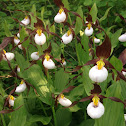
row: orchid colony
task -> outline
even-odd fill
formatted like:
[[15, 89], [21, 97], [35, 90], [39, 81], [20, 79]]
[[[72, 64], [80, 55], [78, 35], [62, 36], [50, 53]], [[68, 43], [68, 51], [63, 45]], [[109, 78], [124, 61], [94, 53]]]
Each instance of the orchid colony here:
[[[65, 97], [63, 93], [68, 93], [73, 90], [76, 86], [70, 86], [62, 91], [58, 95], [53, 92], [52, 95], [55, 102], [56, 107], [58, 103], [67, 108], [73, 107], [75, 105], [79, 102], [83, 102], [88, 100], [92, 101], [88, 104], [87, 109], [87, 113], [91, 118], [96, 119], [101, 117], [104, 113], [107, 108], [104, 107], [103, 100], [104, 98], [112, 100], [117, 102], [121, 102], [124, 106], [125, 108], [126, 103], [120, 99], [119, 99], [115, 97], [107, 97], [100, 94], [102, 92], [100, 83], [104, 82], [107, 79], [109, 72], [112, 72], [113, 77], [117, 82], [121, 79], [125, 81], [126, 81], [126, 71], [124, 67], [121, 71], [121, 72], [115, 69], [115, 67], [107, 60], [111, 55], [111, 42], [108, 36], [101, 26], [100, 27], [99, 23], [97, 19], [94, 23], [90, 14], [87, 14], [87, 17], [84, 24], [84, 21], [78, 13], [72, 12], [63, 7], [65, 6], [64, 5], [61, 0], [54, 0], [54, 1], [59, 8], [58, 12], [54, 18], [54, 22], [58, 24], [63, 24], [65, 28], [66, 26], [70, 29], [61, 37], [57, 34], [50, 31], [47, 25], [45, 29], [44, 26], [43, 21], [37, 17], [35, 17], [36, 19], [36, 23], [34, 23], [34, 31], [26, 27], [31, 25], [31, 19], [29, 15], [25, 15], [27, 16], [21, 21], [17, 20], [15, 21], [18, 21], [21, 27], [25, 27], [28, 37], [25, 37], [23, 41], [19, 41], [21, 36], [20, 34], [21, 28], [19, 28], [19, 32], [12, 37], [7, 37], [5, 38], [0, 46], [1, 50], [1, 60], [5, 60], [8, 64], [10, 68], [12, 71], [11, 76], [15, 77], [21, 81], [18, 87], [16, 84], [15, 87], [10, 93], [6, 99], [4, 104], [10, 108], [7, 110], [4, 110], [0, 111], [0, 113], [9, 113], [13, 110], [9, 110], [14, 106], [14, 102], [16, 98], [14, 96], [16, 92], [18, 94], [24, 92], [27, 88], [29, 92], [30, 87], [31, 87], [35, 90], [36, 90], [34, 86], [25, 80], [26, 79], [19, 76], [20, 71], [21, 73], [20, 66], [18, 66], [18, 63], [14, 70], [11, 67], [11, 60], [14, 60], [15, 56], [15, 54], [11, 52], [6, 52], [4, 49], [11, 41], [13, 45], [13, 52], [16, 47], [18, 47], [25, 55], [26, 49], [23, 45], [26, 41], [30, 38], [32, 42], [28, 44], [33, 44], [37, 47], [42, 47], [46, 44], [48, 45], [48, 49], [47, 47], [41, 54], [43, 54], [41, 56], [39, 51], [35, 52], [32, 52], [30, 55], [32, 60], [31, 62], [30, 60], [31, 64], [28, 68], [25, 69], [26, 71], [35, 64], [37, 64], [37, 61], [42, 61], [43, 68], [45, 75], [48, 79], [51, 69], [57, 69], [57, 66], [55, 62], [59, 62], [64, 69], [64, 72], [69, 73], [73, 73], [79, 71], [85, 66], [93, 64], [94, 65], [89, 71], [89, 78], [90, 78], [92, 82], [94, 87], [90, 92], [90, 96], [85, 97], [78, 101], [72, 101], [69, 99]], [[61, 58], [60, 59], [54, 58], [51, 54], [52, 48], [51, 43], [47, 42], [47, 38], [50, 34], [56, 37], [66, 46], [74, 40], [72, 39], [77, 39], [79, 43], [80, 42], [80, 38], [76, 35], [75, 34], [74, 24], [69, 24], [68, 21], [68, 13], [71, 13], [80, 18], [85, 28], [84, 32], [80, 30], [80, 36], [87, 35], [90, 41], [88, 44], [89, 48], [90, 46], [89, 53], [89, 54], [92, 59], [90, 60], [86, 63], [82, 65], [77, 67], [71, 71], [67, 71], [66, 67], [67, 65], [67, 59], [65, 59], [64, 54], [61, 54]], [[104, 41], [101, 43], [101, 39], [94, 37], [96, 28], [99, 32], [97, 33], [104, 32]], [[123, 67], [126, 63], [126, 50], [124, 50], [118, 58], [122, 61]], [[117, 39], [121, 42], [126, 42], [126, 33], [124, 33]], [[117, 76], [115, 76], [113, 71], [111, 70], [113, 69], [117, 72]], [[96, 47], [94, 49], [93, 47], [96, 43]], [[98, 43], [102, 44], [97, 45], [97, 42]], [[86, 41], [83, 42], [86, 43]], [[98, 57], [96, 58], [93, 57]], [[83, 74], [78, 74], [81, 75]]]

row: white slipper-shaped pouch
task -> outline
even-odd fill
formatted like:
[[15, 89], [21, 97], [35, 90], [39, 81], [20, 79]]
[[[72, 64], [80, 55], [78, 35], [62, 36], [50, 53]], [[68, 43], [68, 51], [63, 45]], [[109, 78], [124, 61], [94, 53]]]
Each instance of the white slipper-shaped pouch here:
[[61, 94], [58, 99], [58, 100], [61, 105], [65, 107], [69, 107], [72, 103], [69, 99], [65, 98], [63, 94]]
[[100, 43], [100, 39], [94, 37], [94, 43]]
[[125, 33], [121, 35], [118, 39], [120, 42], [126, 42], [126, 33]]
[[22, 80], [19, 86], [17, 86], [15, 91], [16, 93], [20, 93], [24, 91], [25, 91], [26, 87], [26, 85], [24, 81]]
[[99, 118], [103, 115], [105, 110], [103, 105], [100, 101], [96, 107], [92, 101], [87, 107], [87, 114], [93, 119], [98, 119]]
[[57, 14], [54, 18], [54, 21], [57, 23], [61, 23], [65, 21], [66, 19], [66, 15], [63, 9], [61, 8]]
[[105, 81], [107, 79], [108, 73], [107, 69], [104, 67], [105, 63], [101, 60], [100, 59], [97, 63], [97, 65], [96, 65], [90, 69], [89, 74], [90, 79], [95, 82], [99, 83]]
[[38, 60], [39, 58], [39, 53], [38, 52], [34, 52], [31, 54], [31, 58], [34, 60]]
[[44, 67], [48, 69], [55, 69], [56, 68], [55, 64], [51, 58], [50, 60], [50, 56], [47, 54], [46, 53], [45, 58], [43, 62]]
[[17, 98], [15, 98], [11, 95], [9, 95], [9, 104], [10, 106], [14, 106], [14, 100]]
[[27, 16], [20, 22], [24, 24], [19, 24], [22, 25], [25, 24], [23, 25], [28, 25], [30, 22], [30, 20], [28, 16]]
[[62, 36], [62, 42], [65, 44], [67, 44], [71, 42], [73, 38], [73, 35], [71, 31], [70, 30]]
[[34, 38], [36, 44], [41, 45], [43, 45], [46, 41], [46, 36], [43, 34], [41, 29], [39, 29], [38, 28], [37, 33]]
[[14, 59], [15, 56], [14, 53], [7, 52], [4, 50], [3, 49], [4, 54], [3, 55], [3, 60], [7, 61], [7, 58], [10, 62], [10, 60]]

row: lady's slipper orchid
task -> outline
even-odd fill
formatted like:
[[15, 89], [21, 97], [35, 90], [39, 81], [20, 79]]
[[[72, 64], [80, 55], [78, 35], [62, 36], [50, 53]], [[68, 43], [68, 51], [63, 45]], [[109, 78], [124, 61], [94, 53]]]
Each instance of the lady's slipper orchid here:
[[20, 33], [18, 31], [17, 36], [19, 39], [20, 37]]
[[91, 23], [89, 23], [88, 22], [87, 27], [85, 30], [85, 35], [87, 36], [91, 36], [93, 33], [93, 29]]
[[68, 107], [73, 103], [69, 100], [70, 99], [65, 98], [63, 94], [60, 94], [58, 98], [59, 103], [63, 106]]
[[120, 42], [126, 42], [126, 33], [125, 33], [121, 35], [118, 39]]
[[55, 17], [54, 16], [54, 21], [57, 23], [61, 23], [65, 21], [66, 19], [66, 13], [65, 13], [63, 8], [61, 7], [59, 11]]
[[14, 43], [17, 45], [20, 41], [21, 40], [16, 37], [18, 36], [14, 36]]
[[14, 102], [15, 98], [11, 95], [9, 95], [9, 106], [14, 106]]
[[55, 64], [51, 58], [50, 60], [50, 55], [48, 54], [46, 54], [44, 58], [45, 58], [43, 62], [44, 67], [48, 69], [55, 69], [56, 68]]
[[23, 92], [26, 88], [26, 85], [24, 81], [22, 80], [19, 86], [17, 86], [15, 92], [19, 93]]
[[100, 43], [100, 39], [94, 37], [94, 43]]
[[11, 60], [15, 57], [14, 53], [6, 52], [4, 49], [3, 51], [3, 55], [2, 53], [3, 59], [3, 60], [7, 61], [8, 59], [10, 61]]
[[20, 25], [25, 24], [23, 25], [28, 25], [30, 22], [30, 20], [28, 16], [26, 16], [21, 22], [22, 24]]
[[46, 36], [42, 33], [42, 29], [37, 29], [37, 34], [36, 34], [34, 39], [36, 44], [41, 45], [43, 45], [46, 41]]
[[126, 122], [126, 114], [124, 114], [124, 118]]
[[89, 76], [92, 81], [100, 83], [101, 82], [105, 81], [107, 79], [108, 73], [107, 69], [103, 66], [106, 64], [102, 61], [104, 60], [101, 60], [97, 62], [97, 65], [96, 65], [90, 69], [89, 74]]
[[97, 95], [92, 98], [93, 103], [92, 101], [87, 107], [87, 112], [90, 117], [94, 119], [100, 118], [104, 113], [105, 110], [103, 104], [98, 100], [100, 100], [98, 96]]
[[65, 44], [67, 44], [71, 42], [73, 38], [73, 35], [71, 29], [66, 32], [68, 33], [65, 33], [62, 37], [62, 42]]
[[39, 52], [34, 52], [31, 54], [31, 58], [34, 60], [38, 60], [39, 58]]
[[66, 66], [66, 61], [63, 59], [61, 63], [62, 66]]
[[124, 71], [122, 71], [122, 73], [125, 77], [126, 76], [126, 72]]
[[20, 68], [21, 67], [17, 66], [17, 72], [20, 72]]

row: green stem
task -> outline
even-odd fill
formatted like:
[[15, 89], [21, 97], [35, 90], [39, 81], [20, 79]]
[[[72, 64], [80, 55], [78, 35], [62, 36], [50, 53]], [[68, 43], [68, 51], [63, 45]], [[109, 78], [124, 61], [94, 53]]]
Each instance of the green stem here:
[[52, 109], [54, 121], [54, 125], [57, 126], [56, 117], [54, 106], [53, 105]]
[[40, 101], [42, 109], [46, 117], [47, 116], [48, 116], [44, 107], [43, 103]]
[[6, 126], [5, 120], [4, 119], [3, 114], [1, 114], [1, 118], [3, 123], [3, 126]]

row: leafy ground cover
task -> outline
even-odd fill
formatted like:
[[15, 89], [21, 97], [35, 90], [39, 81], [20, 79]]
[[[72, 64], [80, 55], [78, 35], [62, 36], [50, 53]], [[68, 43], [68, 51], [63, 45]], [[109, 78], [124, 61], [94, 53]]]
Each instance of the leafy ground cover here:
[[0, 5], [0, 38], [1, 42], [0, 47], [0, 108], [0, 120], [2, 126], [38, 126], [42, 125], [61, 126], [107, 126], [125, 126], [125, 121], [124, 117], [126, 104], [126, 95], [125, 91], [126, 87], [126, 72], [125, 68], [126, 60], [126, 35], [124, 34], [126, 30], [125, 26], [126, 22], [126, 10], [125, 12], [126, 1], [122, 0], [103, 0], [73, 0], [53, 0], [55, 1], [47, 0], [30, 1], [30, 0], [25, 1], [13, 0], [9, 1], [3, 0]]

